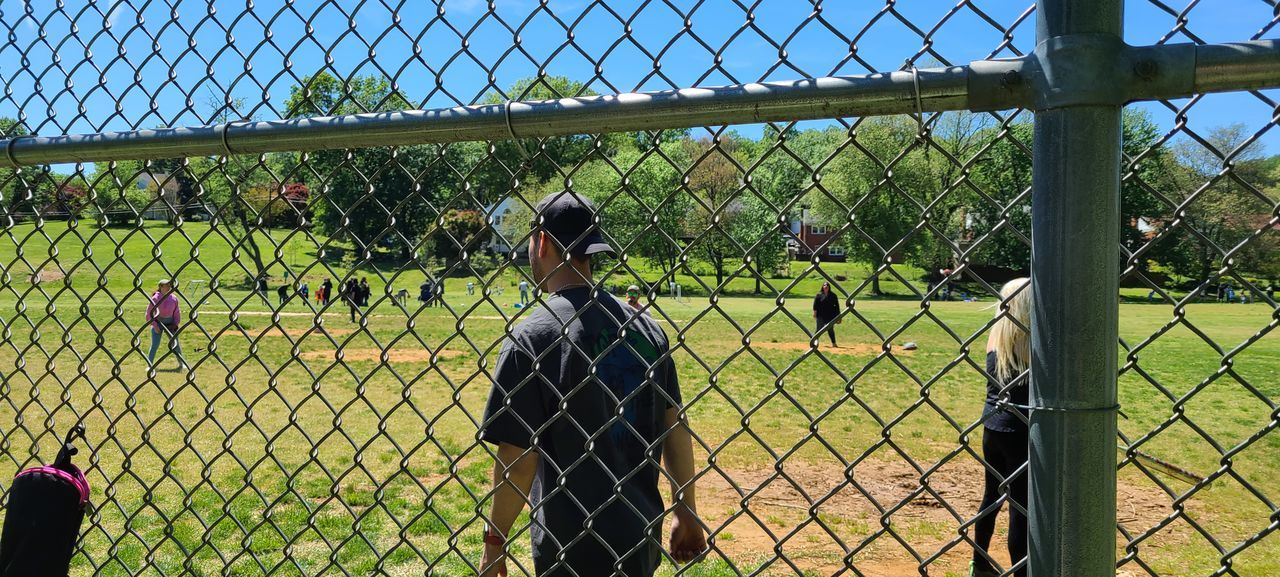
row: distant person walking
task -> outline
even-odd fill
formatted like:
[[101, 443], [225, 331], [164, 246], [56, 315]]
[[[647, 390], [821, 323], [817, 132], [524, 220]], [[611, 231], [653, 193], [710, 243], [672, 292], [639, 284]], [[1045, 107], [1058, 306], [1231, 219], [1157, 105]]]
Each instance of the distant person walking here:
[[522, 306], [526, 306], [529, 302], [529, 287], [528, 282], [522, 279], [518, 285], [519, 294], [520, 298], [520, 302]]
[[181, 324], [181, 313], [179, 300], [173, 291], [174, 283], [169, 278], [159, 281], [156, 292], [152, 295], [146, 310], [146, 321], [151, 329], [151, 342], [149, 352], [147, 356], [149, 366], [154, 367], [155, 357], [162, 339], [167, 339], [171, 349], [175, 354], [179, 363], [179, 370], [186, 370], [187, 364], [182, 353], [177, 333]]
[[[982, 446], [983, 459], [987, 464], [982, 501], [978, 509], [983, 514], [974, 524], [976, 547], [971, 567], [971, 577], [995, 577], [1001, 573], [992, 566], [988, 552], [999, 507], [998, 501], [1006, 490], [1010, 502], [1009, 511], [1008, 547], [1012, 564], [1018, 564], [1028, 553], [1028, 540], [1027, 518], [1020, 508], [1025, 509], [1027, 503], [1028, 473], [1019, 470], [1028, 460], [1028, 428], [1025, 410], [1013, 407], [1028, 405], [1028, 380], [1024, 375], [1031, 362], [1030, 334], [1023, 327], [1030, 327], [1031, 293], [1027, 278], [1019, 278], [1005, 284], [1001, 291], [1001, 310], [988, 338], [985, 372], [992, 378], [987, 383], [985, 405], [982, 418], [984, 424]], [[1025, 566], [1014, 573], [1015, 577], [1027, 577]]]
[[817, 326], [812, 343], [816, 349], [820, 340], [821, 333], [825, 330], [830, 338], [832, 347], [838, 348], [834, 330], [834, 325], [839, 322], [838, 316], [840, 311], [839, 300], [836, 294], [832, 292], [829, 282], [824, 282], [820, 290], [815, 297], [813, 304], [813, 315]]
[[359, 286], [359, 305], [362, 307], [367, 307], [371, 293], [370, 286], [366, 278], [362, 277]]
[[348, 279], [340, 293], [340, 297], [347, 305], [349, 309], [350, 319], [352, 323], [356, 323], [356, 313], [358, 312], [359, 286], [355, 279]]
[[309, 286], [307, 282], [302, 282], [299, 287], [298, 291], [304, 303], [308, 300], [310, 295]]
[[285, 305], [288, 298], [289, 285], [287, 283], [279, 286], [277, 290], [278, 299], [281, 306]]
[[326, 278], [322, 284], [321, 291], [321, 305], [323, 306], [328, 304], [332, 297], [333, 284], [331, 279]]

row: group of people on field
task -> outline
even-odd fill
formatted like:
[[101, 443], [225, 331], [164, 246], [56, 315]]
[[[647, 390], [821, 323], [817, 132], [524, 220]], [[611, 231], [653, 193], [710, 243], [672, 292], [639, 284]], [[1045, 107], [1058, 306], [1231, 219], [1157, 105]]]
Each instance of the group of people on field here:
[[[655, 573], [666, 552], [677, 564], [697, 561], [706, 551], [705, 525], [698, 515], [692, 436], [672, 351], [665, 332], [644, 309], [639, 286], [628, 286], [624, 302], [593, 283], [591, 255], [615, 253], [600, 233], [600, 220], [590, 200], [564, 191], [547, 196], [537, 206], [539, 217], [529, 241], [530, 269], [542, 303], [509, 331], [497, 358], [478, 438], [494, 446], [492, 501], [483, 526], [483, 548], [478, 567], [482, 577], [507, 575], [508, 537], [525, 506], [532, 508], [530, 533], [534, 569], [538, 576], [613, 575], [648, 577]], [[1030, 292], [1026, 278], [1009, 281], [1001, 291], [1002, 306], [986, 343], [986, 375], [983, 414], [982, 457], [986, 461], [983, 497], [973, 526], [975, 546], [969, 576], [992, 577], [1000, 574], [988, 552], [1000, 506], [1009, 504], [1008, 549], [1018, 577], [1024, 577], [1027, 551], [1027, 474], [1028, 444], [1026, 372], [1030, 362]], [[145, 311], [152, 338], [148, 361], [153, 364], [161, 341], [168, 339], [182, 369], [187, 367], [176, 338], [182, 319], [172, 281], [161, 281]], [[840, 323], [840, 300], [826, 282], [814, 300], [814, 348], [822, 331], [836, 344], [833, 325]], [[351, 308], [353, 322], [357, 308], [368, 304], [368, 282], [350, 279], [338, 294]], [[316, 290], [319, 302], [327, 302], [333, 284], [328, 279]], [[662, 478], [670, 482], [669, 507], [658, 488]], [[665, 517], [671, 525], [665, 547], [660, 531]], [[423, 296], [434, 297], [439, 289], [434, 286]]]
[[[356, 322], [356, 317], [359, 310], [368, 306], [371, 293], [371, 288], [366, 278], [362, 277], [358, 280], [351, 278], [341, 285], [336, 296], [342, 302], [348, 306], [351, 322]], [[332, 280], [327, 278], [316, 288], [314, 296], [316, 305], [322, 307], [328, 305], [334, 297]], [[282, 283], [276, 290], [279, 306], [285, 306], [292, 297], [290, 283]], [[306, 280], [299, 282], [295, 293], [304, 301], [308, 300], [310, 293], [310, 286]], [[259, 286], [266, 287], [265, 282]], [[265, 291], [265, 287], [260, 290]]]

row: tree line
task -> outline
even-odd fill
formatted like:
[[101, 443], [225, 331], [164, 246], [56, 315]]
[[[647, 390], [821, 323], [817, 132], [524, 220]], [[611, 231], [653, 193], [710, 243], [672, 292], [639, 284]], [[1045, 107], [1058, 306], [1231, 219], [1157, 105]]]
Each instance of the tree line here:
[[[1027, 117], [948, 113], [922, 125], [906, 115], [859, 119], [846, 126], [806, 129], [767, 127], [758, 140], [725, 130], [696, 138], [688, 130], [572, 136], [487, 143], [480, 142], [102, 163], [81, 179], [56, 175], [16, 178], [11, 170], [0, 173], [0, 190], [10, 215], [36, 211], [78, 214], [88, 208], [107, 220], [132, 225], [140, 208], [171, 201], [133, 185], [143, 173], [163, 174], [174, 194], [172, 214], [208, 206], [211, 219], [262, 272], [274, 258], [258, 236], [271, 227], [309, 227], [350, 245], [362, 259], [379, 254], [450, 261], [483, 253], [494, 234], [518, 246], [528, 231], [531, 206], [545, 193], [569, 189], [593, 198], [602, 208], [610, 239], [629, 256], [641, 257], [664, 274], [687, 269], [713, 274], [719, 284], [734, 274], [760, 280], [786, 267], [792, 222], [800, 216], [837, 232], [831, 241], [853, 260], [880, 266], [904, 263], [929, 271], [954, 266], [962, 253], [968, 263], [1025, 271], [1029, 264], [1032, 127]], [[1123, 116], [1124, 168], [1120, 224], [1124, 246], [1140, 269], [1202, 281], [1222, 266], [1225, 252], [1235, 272], [1270, 279], [1280, 276], [1280, 243], [1272, 221], [1280, 174], [1280, 156], [1266, 157], [1241, 125], [1221, 127], [1200, 138], [1171, 140], [1141, 110], [1127, 109]], [[283, 106], [289, 118], [410, 109], [413, 105], [385, 79], [369, 76], [340, 79], [319, 73], [294, 86]], [[486, 95], [486, 103], [593, 95], [583, 84], [560, 76], [524, 79], [504, 92]], [[242, 102], [210, 102], [217, 120], [235, 119]], [[21, 124], [0, 118], [5, 134], [21, 134]], [[510, 213], [494, 214], [493, 207], [507, 197]]]

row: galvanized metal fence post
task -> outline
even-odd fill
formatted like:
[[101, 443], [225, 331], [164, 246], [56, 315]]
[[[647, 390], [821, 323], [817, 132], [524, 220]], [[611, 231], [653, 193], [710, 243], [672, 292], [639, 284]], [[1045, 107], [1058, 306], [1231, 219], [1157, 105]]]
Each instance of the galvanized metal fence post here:
[[1031, 576], [1094, 577], [1115, 574], [1116, 430], [1118, 306], [1118, 266], [1121, 112], [1108, 91], [1119, 89], [1111, 72], [1121, 54], [1122, 0], [1039, 0], [1038, 5], [1038, 51], [1045, 79], [1035, 115], [1032, 250], [1032, 287], [1034, 303], [1032, 326], [1031, 413], [1030, 428], [1029, 567]]

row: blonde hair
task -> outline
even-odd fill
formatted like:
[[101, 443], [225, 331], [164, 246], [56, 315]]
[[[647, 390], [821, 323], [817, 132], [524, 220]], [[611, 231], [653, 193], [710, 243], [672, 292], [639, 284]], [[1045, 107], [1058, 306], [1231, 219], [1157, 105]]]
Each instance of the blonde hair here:
[[1007, 282], [1000, 291], [1001, 302], [997, 314], [997, 319], [989, 335], [987, 349], [996, 353], [996, 378], [1006, 383], [1019, 375], [1028, 368], [1031, 356], [1030, 345], [1030, 334], [1031, 290], [1027, 285], [1030, 279], [1023, 277]]

